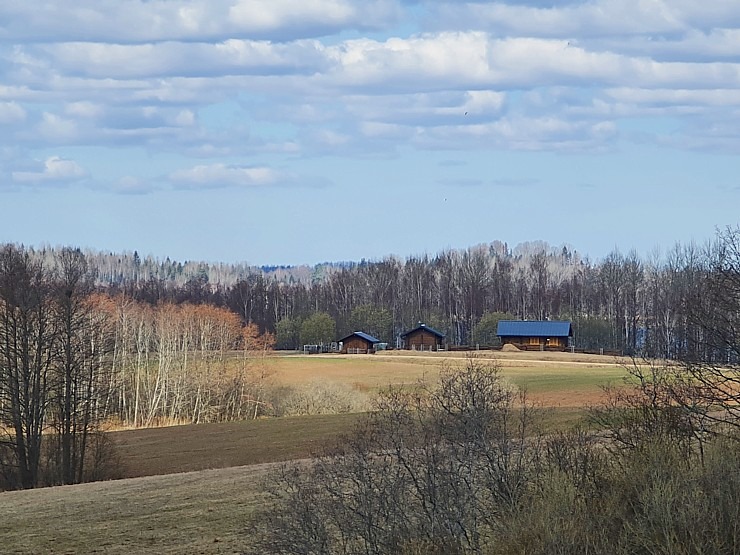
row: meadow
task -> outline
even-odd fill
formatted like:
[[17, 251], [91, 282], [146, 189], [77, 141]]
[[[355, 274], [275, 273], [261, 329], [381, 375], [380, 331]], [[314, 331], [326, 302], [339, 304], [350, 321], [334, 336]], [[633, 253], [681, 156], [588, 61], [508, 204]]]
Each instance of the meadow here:
[[[281, 461], [305, 458], [316, 452], [322, 444], [350, 429], [358, 414], [338, 414], [279, 418], [230, 423], [192, 425], [111, 432], [110, 436], [119, 449], [124, 480], [0, 493], [0, 552], [9, 554], [106, 553], [218, 554], [238, 553], [244, 539], [240, 535], [246, 516], [263, 502], [259, 487], [270, 466]], [[599, 402], [602, 385], [618, 382], [625, 374], [624, 361], [599, 356], [558, 353], [513, 352], [494, 355], [506, 378], [527, 389], [530, 399], [548, 410], [551, 425], [564, 428], [580, 420], [586, 407]], [[370, 396], [390, 384], [412, 384], [420, 380], [434, 381], [444, 365], [463, 363], [464, 353], [415, 353], [394, 351], [375, 355], [297, 355], [275, 356], [268, 359], [270, 380], [279, 385], [298, 387], [318, 381], [345, 385]], [[480, 353], [480, 357], [493, 357], [492, 353]]]

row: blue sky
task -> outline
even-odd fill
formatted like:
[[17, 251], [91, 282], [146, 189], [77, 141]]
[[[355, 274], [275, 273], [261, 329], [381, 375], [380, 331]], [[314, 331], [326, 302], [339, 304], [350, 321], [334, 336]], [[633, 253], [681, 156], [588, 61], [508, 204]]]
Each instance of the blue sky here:
[[634, 0], [461, 2], [440, 0], [77, 0], [73, 2], [13, 0], [0, 4], [0, 241], [132, 251], [183, 260], [246, 261], [255, 264], [293, 264], [429, 253], [498, 240], [511, 244], [540, 239], [598, 258], [616, 247], [648, 254], [655, 248], [711, 237], [716, 227], [737, 224], [740, 188], [740, 4], [724, 0]]

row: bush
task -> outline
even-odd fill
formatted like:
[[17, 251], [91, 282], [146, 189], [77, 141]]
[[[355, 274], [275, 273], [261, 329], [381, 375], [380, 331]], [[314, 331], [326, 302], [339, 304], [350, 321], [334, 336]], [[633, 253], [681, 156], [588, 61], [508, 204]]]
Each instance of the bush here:
[[306, 385], [290, 387], [286, 386], [277, 388], [272, 390], [270, 403], [273, 416], [290, 416], [346, 413], [353, 412], [366, 412], [371, 406], [370, 400], [366, 394], [348, 385], [337, 382], [313, 381]]
[[530, 438], [531, 426], [530, 409], [502, 377], [495, 365], [470, 358], [463, 369], [444, 369], [437, 387], [393, 388], [380, 395], [376, 409], [349, 435], [312, 462], [286, 466], [268, 482], [278, 510], [273, 507], [253, 521], [253, 553], [389, 553], [457, 553], [480, 552], [486, 538], [524, 494], [538, 446]]
[[[442, 370], [438, 385], [388, 390], [379, 397], [376, 408], [351, 433], [313, 461], [285, 465], [268, 482], [274, 504], [252, 521], [252, 553], [340, 554], [345, 555], [394, 554], [582, 555], [736, 554], [740, 552], [740, 441], [735, 437], [702, 435], [662, 394], [665, 386], [676, 384], [661, 372], [649, 373], [608, 402], [598, 413], [608, 432], [577, 430], [545, 436], [538, 434], [537, 415], [493, 366], [471, 357], [463, 368]], [[629, 403], [628, 409], [614, 402], [617, 398]]]

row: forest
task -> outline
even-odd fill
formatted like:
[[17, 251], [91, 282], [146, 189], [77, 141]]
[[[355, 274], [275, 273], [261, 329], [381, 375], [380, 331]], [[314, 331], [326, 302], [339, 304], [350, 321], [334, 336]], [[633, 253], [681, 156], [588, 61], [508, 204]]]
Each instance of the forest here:
[[[35, 249], [9, 244], [0, 247], [0, 418], [4, 435], [0, 442], [0, 470], [5, 487], [32, 487], [39, 484], [72, 483], [93, 479], [104, 470], [107, 450], [102, 425], [145, 426], [163, 422], [213, 422], [257, 417], [265, 412], [265, 367], [259, 362], [269, 350], [333, 340], [350, 331], [362, 329], [392, 344], [397, 335], [420, 320], [446, 332], [452, 345], [491, 344], [495, 339], [495, 323], [499, 318], [566, 319], [573, 320], [577, 347], [609, 348], [635, 355], [707, 363], [738, 363], [737, 296], [740, 286], [740, 229], [725, 229], [704, 246], [676, 245], [664, 256], [643, 260], [633, 252], [623, 256], [617, 250], [595, 264], [566, 248], [552, 250], [543, 243], [523, 245], [511, 250], [499, 243], [429, 256], [323, 265], [307, 273], [305, 268], [249, 269], [241, 266], [172, 264], [133, 256], [86, 253], [72, 247]], [[723, 401], [734, 399], [731, 387]]]
[[[275, 334], [278, 348], [295, 349], [308, 342], [329, 342], [357, 330], [367, 331], [393, 347], [398, 336], [422, 321], [447, 334], [449, 345], [488, 345], [495, 342], [495, 323], [499, 318], [569, 320], [573, 322], [576, 348], [603, 349], [653, 357], [676, 358], [697, 349], [697, 328], [691, 326], [688, 302], [699, 294], [707, 278], [738, 243], [738, 229], [726, 228], [705, 244], [677, 244], [642, 258], [633, 249], [625, 254], [616, 249], [596, 262], [568, 247], [553, 248], [544, 242], [525, 243], [512, 248], [498, 241], [461, 250], [448, 250], [432, 255], [400, 257], [389, 256], [381, 260], [321, 264], [314, 266], [252, 268], [247, 265], [163, 261], [133, 253], [83, 252], [99, 291], [113, 298], [120, 296], [154, 307], [167, 303], [205, 305], [227, 309], [237, 315], [243, 323], [256, 325], [260, 331]], [[56, 248], [27, 251], [35, 258], [54, 260]], [[303, 325], [316, 314], [329, 315], [331, 323], [321, 326]]]

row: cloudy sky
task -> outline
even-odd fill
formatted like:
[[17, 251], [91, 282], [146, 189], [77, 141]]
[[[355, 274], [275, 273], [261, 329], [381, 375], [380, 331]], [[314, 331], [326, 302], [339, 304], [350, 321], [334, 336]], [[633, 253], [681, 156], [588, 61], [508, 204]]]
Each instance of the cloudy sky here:
[[656, 247], [709, 238], [717, 227], [737, 224], [740, 195], [740, 4], [735, 0], [444, 1], [422, 0], [10, 0], [0, 3], [0, 241], [126, 250], [178, 259], [286, 264], [416, 254], [500, 240], [513, 244], [540, 239], [600, 258], [615, 247], [649, 253]]

